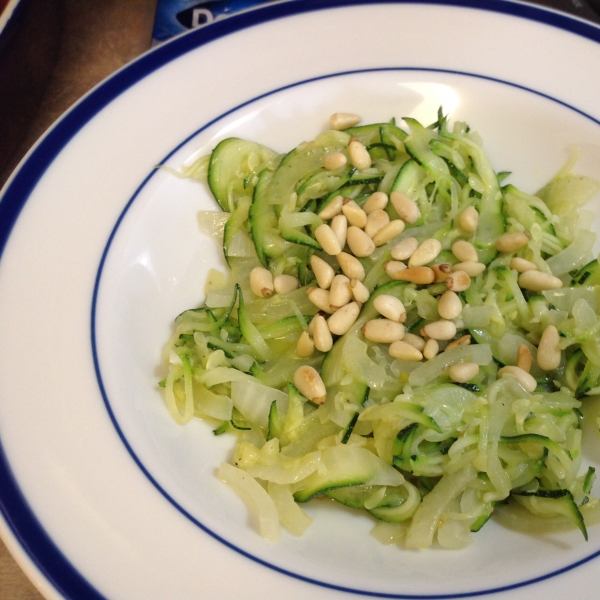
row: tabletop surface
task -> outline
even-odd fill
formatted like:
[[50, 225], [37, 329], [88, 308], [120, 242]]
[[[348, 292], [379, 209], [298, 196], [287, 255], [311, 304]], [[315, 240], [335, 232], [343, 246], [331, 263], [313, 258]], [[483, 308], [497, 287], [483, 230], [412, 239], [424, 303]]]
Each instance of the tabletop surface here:
[[[50, 66], [44, 65], [48, 72], [38, 100], [24, 126], [13, 132], [12, 146], [4, 151], [0, 146], [0, 188], [29, 149], [54, 121], [91, 88], [115, 71], [149, 49], [157, 0], [40, 0], [30, 0], [30, 4], [39, 8], [38, 12], [49, 11], [54, 20], [45, 15], [44, 22], [58, 25], [55, 58]], [[28, 580], [0, 540], [0, 600], [42, 600], [42, 596]], [[537, 0], [540, 4], [563, 10], [600, 23], [600, 18], [594, 9], [600, 12], [600, 0]]]

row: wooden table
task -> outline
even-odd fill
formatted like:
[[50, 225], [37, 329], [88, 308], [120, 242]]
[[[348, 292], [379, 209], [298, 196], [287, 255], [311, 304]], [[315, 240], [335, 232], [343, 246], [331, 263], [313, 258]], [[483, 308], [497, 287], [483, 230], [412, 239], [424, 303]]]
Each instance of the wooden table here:
[[[152, 30], [157, 0], [49, 0], [57, 6], [58, 20], [62, 30], [59, 35], [57, 61], [38, 109], [26, 129], [20, 132], [20, 139], [12, 156], [7, 158], [0, 156], [0, 188], [25, 153], [56, 119], [62, 115], [72, 104], [103, 79], [150, 48]], [[38, 0], [30, 0], [35, 9], [38, 1], [41, 7], [45, 2]]]
[[[15, 151], [4, 161], [4, 168], [0, 168], [0, 187], [4, 183], [25, 153], [56, 119], [92, 87], [119, 68], [149, 49], [155, 10], [156, 0], [54, 0], [58, 5], [62, 30], [59, 42], [57, 61], [38, 109], [26, 130], [22, 132]], [[29, 581], [0, 541], [0, 600], [42, 600], [42, 596]], [[539, 0], [540, 3], [574, 13], [582, 17], [598, 21], [597, 16], [583, 0]], [[595, 7], [600, 0], [591, 0]]]

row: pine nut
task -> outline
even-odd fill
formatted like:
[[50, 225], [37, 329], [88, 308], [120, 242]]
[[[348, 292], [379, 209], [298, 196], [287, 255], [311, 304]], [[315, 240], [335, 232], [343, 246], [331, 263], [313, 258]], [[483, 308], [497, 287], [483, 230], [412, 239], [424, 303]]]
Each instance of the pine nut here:
[[330, 116], [329, 122], [331, 129], [338, 130], [343, 130], [347, 129], [356, 125], [361, 122], [361, 117], [355, 114], [351, 113], [335, 113]]
[[458, 295], [454, 291], [448, 290], [443, 293], [438, 302], [438, 314], [444, 319], [451, 320], [457, 318], [462, 313], [462, 303]]
[[510, 268], [515, 270], [520, 273], [523, 273], [527, 271], [534, 270], [539, 270], [536, 264], [525, 259], [518, 257], [513, 257], [510, 262], [509, 265]]
[[274, 289], [277, 294], [284, 295], [290, 293], [295, 290], [299, 287], [299, 280], [295, 277], [290, 275], [282, 274], [274, 277]]
[[437, 340], [433, 339], [428, 339], [425, 343], [422, 352], [425, 359], [430, 360], [436, 356], [439, 352], [439, 344]]
[[340, 244], [336, 235], [329, 225], [323, 224], [315, 229], [315, 237], [325, 252], [330, 255], [334, 256], [338, 254], [341, 250]]
[[402, 261], [409, 259], [416, 250], [419, 245], [417, 238], [413, 237], [408, 237], [401, 241], [392, 248], [391, 253], [392, 258]]
[[522, 369], [516, 366], [505, 366], [498, 370], [498, 376], [503, 377], [507, 375], [511, 375], [515, 377], [526, 391], [530, 393], [534, 392], [537, 386], [537, 383], [534, 377]]
[[333, 310], [330, 308], [329, 291], [319, 288], [312, 287], [307, 289], [307, 296], [312, 304], [321, 310], [329, 314], [333, 313]]
[[386, 261], [384, 264], [384, 269], [387, 275], [393, 279], [396, 279], [396, 274], [403, 270], [407, 268], [403, 262], [399, 261]]
[[386, 294], [381, 294], [374, 299], [373, 304], [374, 308], [383, 316], [388, 319], [397, 322], [402, 323], [406, 320], [407, 314], [404, 305], [400, 299], [394, 296]]
[[554, 370], [560, 365], [561, 357], [561, 351], [559, 346], [560, 336], [556, 327], [552, 325], [548, 325], [542, 334], [538, 347], [537, 356], [537, 362], [541, 369], [548, 371]]
[[350, 302], [351, 298], [351, 293], [349, 284], [350, 282], [349, 278], [344, 275], [336, 275], [333, 280], [330, 289], [329, 295], [330, 307], [333, 312]]
[[557, 277], [535, 270], [530, 270], [520, 274], [518, 281], [519, 286], [530, 291], [543, 291], [547, 290], [558, 289], [563, 286], [562, 281]]
[[320, 311], [316, 313], [308, 324], [308, 333], [311, 337], [312, 338], [314, 333], [314, 329], [315, 319], [318, 316], [326, 317], [327, 313], [324, 311], [320, 310]]
[[371, 342], [388, 344], [402, 339], [405, 333], [404, 326], [397, 322], [383, 318], [366, 321], [362, 328], [362, 333], [365, 338]]
[[315, 404], [323, 404], [326, 400], [326, 390], [325, 385], [318, 372], [312, 367], [307, 365], [303, 365], [296, 370], [294, 374], [294, 385], [299, 390], [302, 395]]
[[341, 152], [330, 152], [324, 156], [323, 163], [324, 168], [329, 171], [338, 169], [346, 165], [347, 161], [347, 157]]
[[317, 350], [323, 352], [327, 352], [332, 348], [333, 342], [332, 335], [327, 322], [322, 315], [316, 315], [314, 319], [314, 326], [313, 335], [314, 345]]
[[350, 156], [350, 160], [353, 166], [357, 168], [360, 171], [367, 169], [372, 165], [372, 161], [368, 151], [362, 143], [359, 140], [352, 138], [348, 145], [348, 151]]
[[350, 279], [350, 288], [353, 298], [358, 302], [362, 304], [366, 303], [369, 299], [370, 295], [368, 288], [358, 279]]
[[366, 257], [371, 255], [375, 249], [375, 242], [361, 229], [354, 226], [349, 226], [347, 233], [347, 242], [350, 249], [355, 256], [360, 257]]
[[348, 224], [346, 217], [342, 214], [338, 214], [331, 219], [330, 226], [336, 237], [342, 250], [346, 244], [346, 240]]
[[392, 342], [387, 352], [394, 358], [401, 360], [417, 362], [423, 360], [423, 355], [420, 350], [419, 350], [409, 343], [408, 343], [403, 340]]
[[272, 296], [274, 292], [274, 284], [273, 277], [270, 271], [263, 267], [254, 267], [250, 273], [249, 280], [251, 291], [258, 297], [268, 298]]
[[343, 196], [339, 195], [331, 199], [327, 204], [318, 214], [321, 219], [326, 220], [332, 219], [335, 216], [341, 212], [343, 204]]
[[314, 254], [310, 257], [310, 263], [318, 284], [321, 289], [329, 289], [335, 275], [334, 269], [324, 260]]
[[403, 340], [417, 349], [422, 352], [426, 344], [426, 340], [419, 336], [415, 334], [406, 332]]
[[411, 256], [408, 263], [409, 268], [424, 266], [433, 261], [438, 256], [442, 249], [442, 245], [440, 241], [434, 238], [429, 238], [423, 242]]
[[422, 328], [422, 331], [426, 337], [438, 340], [451, 340], [456, 334], [457, 330], [456, 326], [452, 321], [444, 320], [440, 320], [429, 323]]
[[448, 374], [451, 380], [458, 383], [467, 383], [479, 374], [479, 364], [472, 362], [465, 362], [452, 365], [448, 370]]
[[401, 219], [396, 219], [391, 221], [377, 232], [373, 238], [374, 245], [378, 247], [383, 245], [400, 235], [405, 230], [405, 224]]
[[414, 223], [420, 218], [421, 214], [417, 204], [410, 198], [404, 194], [399, 192], [391, 192], [390, 196], [390, 200], [396, 211], [402, 220], [410, 224]]
[[513, 252], [525, 246], [531, 238], [531, 234], [523, 232], [518, 232], [514, 233], [506, 233], [499, 237], [496, 242], [496, 249], [499, 251], [504, 253]]
[[354, 256], [345, 252], [340, 252], [336, 258], [344, 274], [349, 278], [363, 281], [366, 275], [365, 270], [361, 262]]
[[530, 372], [532, 364], [532, 356], [528, 346], [524, 344], [520, 344], [518, 348], [517, 355], [517, 359], [516, 366], [528, 373]]
[[356, 321], [360, 313], [361, 305], [354, 301], [347, 304], [334, 313], [328, 320], [328, 325], [331, 332], [336, 335], [343, 335], [349, 330]]
[[460, 292], [464, 291], [470, 287], [471, 280], [469, 275], [464, 271], [455, 271], [446, 278], [445, 282], [448, 289], [455, 292]]
[[453, 271], [463, 271], [469, 275], [470, 277], [474, 277], [484, 272], [486, 268], [486, 265], [482, 263], [473, 261], [466, 261], [452, 266]]
[[448, 277], [452, 272], [452, 265], [449, 263], [437, 263], [439, 264], [430, 265], [430, 267], [434, 272], [434, 283], [445, 282]]
[[307, 331], [304, 331], [300, 336], [297, 343], [296, 350], [297, 355], [302, 358], [307, 358], [311, 356], [314, 352], [315, 348], [315, 344], [313, 340]]
[[322, 314], [323, 313], [319, 312], [313, 316], [311, 320], [308, 324], [308, 333], [311, 338], [314, 332], [314, 322], [315, 318], [318, 314]]
[[367, 215], [357, 203], [350, 198], [345, 198], [343, 203], [342, 212], [346, 217], [349, 225], [352, 225], [360, 228], [364, 228], [367, 222]]
[[452, 246], [451, 250], [455, 257], [461, 262], [478, 262], [479, 260], [477, 251], [475, 247], [469, 242], [465, 240], [457, 240]]
[[465, 335], [449, 343], [445, 349], [445, 351], [465, 347], [471, 344], [472, 339], [471, 335]]
[[374, 237], [376, 233], [389, 223], [390, 219], [388, 214], [385, 210], [379, 209], [375, 209], [367, 215], [367, 220], [366, 224], [364, 228], [365, 232], [372, 238]]
[[388, 197], [386, 193], [379, 191], [372, 193], [363, 205], [363, 209], [367, 215], [376, 210], [384, 210], [388, 203]]
[[477, 228], [478, 224], [479, 214], [475, 208], [471, 206], [469, 206], [462, 212], [459, 218], [459, 224], [461, 228], [465, 231], [470, 232], [474, 232]]
[[399, 271], [394, 274], [393, 279], [398, 280], [405, 281], [419, 285], [427, 285], [433, 282], [434, 278], [434, 271], [428, 267], [419, 267], [407, 268]]

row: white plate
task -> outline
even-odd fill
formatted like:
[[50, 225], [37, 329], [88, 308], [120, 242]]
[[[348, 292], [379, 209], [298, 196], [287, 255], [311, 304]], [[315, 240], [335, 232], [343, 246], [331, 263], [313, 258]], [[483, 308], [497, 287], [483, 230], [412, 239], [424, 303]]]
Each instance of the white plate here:
[[[453, 120], [466, 120], [484, 137], [484, 145], [497, 169], [514, 171], [512, 183], [534, 192], [564, 163], [571, 142], [583, 149], [579, 171], [600, 177], [600, 27], [547, 10], [510, 2], [421, 3], [311, 0], [274, 4], [184, 35], [146, 55], [102, 84], [66, 115], [33, 150], [6, 187], [0, 205], [0, 499], [2, 536], [30, 577], [48, 598], [247, 599], [270, 597], [333, 599], [343, 593], [384, 598], [451, 598], [488, 595], [514, 600], [575, 596], [580, 599], [596, 597], [600, 528], [591, 528], [589, 543], [575, 533], [534, 538], [509, 532], [492, 523], [486, 526], [467, 550], [410, 552], [377, 544], [368, 534], [372, 522], [317, 501], [307, 508], [316, 521], [301, 539], [284, 534], [278, 545], [261, 541], [240, 500], [214, 477], [214, 470], [231, 449], [231, 439], [214, 437], [207, 425], [196, 421], [182, 428], [170, 421], [156, 384], [161, 376], [160, 353], [175, 314], [202, 301], [203, 280], [209, 266], [223, 265], [215, 244], [198, 231], [197, 210], [215, 207], [203, 186], [152, 169], [159, 162], [175, 167], [230, 135], [250, 138], [284, 151], [322, 130], [330, 113], [340, 110], [360, 113], [366, 122], [409, 116], [432, 122], [440, 104]], [[597, 432], [591, 431], [585, 458], [598, 460]]]

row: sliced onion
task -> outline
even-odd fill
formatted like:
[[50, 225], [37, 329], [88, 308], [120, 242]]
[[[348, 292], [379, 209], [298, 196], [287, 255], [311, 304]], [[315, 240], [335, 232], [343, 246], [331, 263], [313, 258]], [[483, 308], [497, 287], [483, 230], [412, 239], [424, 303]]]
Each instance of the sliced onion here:
[[225, 367], [218, 367], [206, 372], [199, 377], [199, 382], [209, 388], [222, 383], [228, 383], [233, 381], [252, 382], [257, 381], [253, 377], [233, 368]]
[[466, 488], [477, 476], [475, 469], [470, 465], [456, 472], [444, 475], [430, 493], [425, 496], [422, 502], [414, 515], [406, 537], [406, 548], [426, 548], [431, 546], [440, 518], [448, 505], [463, 492]]
[[553, 274], [558, 277], [566, 274], [574, 270], [580, 269], [594, 259], [593, 248], [596, 238], [596, 234], [589, 231], [580, 231], [571, 244], [557, 254], [551, 257], [546, 261]]
[[466, 328], [479, 328], [488, 326], [495, 311], [495, 308], [491, 306], [471, 306], [467, 305], [462, 310], [461, 317]]
[[281, 391], [264, 385], [260, 383], [254, 378], [246, 375], [243, 379], [232, 380], [231, 395], [234, 405], [247, 420], [264, 428], [268, 428], [269, 411], [273, 402], [282, 402], [287, 401], [288, 395]]
[[231, 241], [227, 250], [228, 257], [256, 257], [256, 250], [253, 241], [247, 232], [243, 230], [239, 230], [234, 236]]
[[227, 463], [222, 463], [217, 474], [218, 478], [230, 486], [241, 499], [245, 502], [252, 513], [258, 520], [260, 535], [265, 539], [271, 541], [278, 541], [280, 537], [280, 528], [278, 515], [274, 501], [260, 484], [246, 472]]
[[230, 287], [231, 288], [226, 288], [217, 290], [213, 290], [208, 293], [205, 303], [207, 307], [212, 308], [225, 308], [230, 306], [234, 292], [234, 288]]
[[562, 288], [554, 290], [549, 290], [542, 292], [545, 298], [554, 306], [559, 310], [563, 311], [570, 312], [576, 301], [583, 298], [596, 312], [600, 306], [600, 286], [579, 286], [581, 287]]
[[595, 311], [585, 299], [580, 298], [572, 305], [572, 314], [575, 320], [577, 328], [583, 332], [587, 331], [596, 325], [598, 318]]
[[406, 536], [408, 525], [406, 522], [400, 523], [389, 523], [382, 521], [378, 521], [373, 528], [370, 533], [374, 538], [384, 545], [401, 544]]
[[295, 501], [288, 485], [279, 485], [275, 483], [269, 482], [268, 487], [268, 493], [273, 500], [282, 524], [289, 532], [296, 536], [301, 536], [307, 528], [311, 525], [313, 521]]
[[214, 393], [205, 387], [194, 382], [194, 399], [198, 409], [205, 415], [223, 421], [229, 421], [232, 417], [233, 402], [229, 396]]
[[463, 520], [443, 519], [437, 531], [437, 542], [444, 548], [453, 550], [462, 549], [473, 543], [470, 530], [470, 521]]
[[356, 380], [361, 382], [374, 389], [378, 389], [384, 386], [386, 378], [385, 368], [374, 362], [367, 354], [368, 345], [354, 336], [350, 336], [345, 340], [343, 348], [343, 359], [346, 369]]
[[205, 233], [218, 240], [222, 240], [224, 232], [225, 225], [230, 215], [229, 213], [221, 211], [198, 211], [198, 220], [201, 230]]

